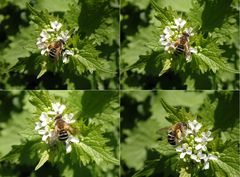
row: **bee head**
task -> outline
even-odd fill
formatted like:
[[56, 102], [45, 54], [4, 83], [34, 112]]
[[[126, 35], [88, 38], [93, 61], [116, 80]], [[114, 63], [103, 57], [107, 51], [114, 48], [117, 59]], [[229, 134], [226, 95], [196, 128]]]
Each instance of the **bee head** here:
[[62, 115], [61, 114], [57, 114], [55, 118], [55, 120], [63, 118], [62, 117]]
[[186, 37], [190, 37], [190, 34], [187, 32], [185, 30], [182, 34]]
[[64, 45], [65, 45], [65, 44], [64, 40], [60, 39], [59, 41]]

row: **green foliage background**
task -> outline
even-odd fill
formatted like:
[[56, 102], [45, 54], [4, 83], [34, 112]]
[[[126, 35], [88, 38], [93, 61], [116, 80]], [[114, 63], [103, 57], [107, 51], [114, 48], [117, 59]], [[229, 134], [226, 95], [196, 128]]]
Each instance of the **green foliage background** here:
[[[173, 124], [168, 121], [174, 122], [173, 118], [177, 118], [167, 113], [161, 103], [162, 98], [170, 107], [183, 108], [194, 116], [191, 116], [183, 111], [179, 117], [182, 121], [189, 119], [191, 120], [198, 116], [198, 120], [202, 123], [205, 128], [212, 131], [215, 138], [212, 148], [216, 148], [218, 152], [221, 152], [219, 163], [211, 163], [210, 170], [202, 171], [196, 176], [215, 176], [220, 177], [235, 176], [239, 176], [239, 165], [240, 161], [239, 147], [239, 104], [238, 100], [239, 96], [239, 91], [199, 91], [197, 92], [185, 91], [124, 91], [121, 96], [121, 173], [123, 177], [138, 176], [150, 176], [154, 177], [163, 176], [190, 176], [189, 172], [183, 171], [179, 174], [177, 171], [179, 164], [179, 154], [177, 154], [173, 146], [169, 145], [167, 141], [167, 134], [168, 128]], [[180, 114], [179, 108], [176, 114]]]
[[[65, 148], [62, 152], [58, 149], [51, 151], [50, 157], [54, 158], [48, 161], [36, 171], [33, 171], [39, 162], [40, 158], [45, 155], [41, 152], [46, 144], [41, 142], [41, 137], [34, 131], [35, 123], [39, 118], [40, 108], [44, 105], [50, 104], [53, 99], [49, 100], [46, 91], [34, 91], [30, 92], [26, 91], [0, 91], [0, 112], [1, 116], [0, 121], [0, 176], [29, 176], [33, 177], [40, 176], [71, 176], [78, 177], [80, 174], [84, 176], [103, 176], [114, 177], [119, 175], [119, 169], [117, 161], [119, 157], [119, 99], [118, 92], [108, 91], [109, 92], [85, 91], [49, 91], [50, 97], [59, 100], [70, 110], [74, 113], [76, 120], [83, 127], [82, 131], [85, 135], [84, 143], [86, 148], [85, 153], [75, 154], [79, 151], [73, 147], [72, 153], [65, 155]], [[92, 147], [93, 154], [87, 154]], [[96, 99], [101, 101], [96, 101]]]
[[[127, 0], [121, 1], [121, 58], [120, 62], [121, 70], [121, 88], [126, 89], [186, 89], [190, 90], [199, 89], [235, 89], [239, 88], [239, 74], [223, 71], [230, 67], [239, 70], [239, 9], [237, 0], [224, 0], [220, 1], [216, 0], [154, 0], [155, 4], [162, 9], [162, 14], [151, 4], [151, 0], [143, 0], [139, 1]], [[177, 17], [181, 17], [191, 23], [193, 28], [195, 29], [194, 34], [199, 33], [193, 38], [199, 38], [196, 43], [202, 43], [202, 47], [209, 56], [209, 58], [201, 57], [194, 57], [190, 63], [185, 63], [178, 61], [182, 58], [173, 58], [172, 64], [170, 70], [168, 67], [168, 62], [164, 62], [169, 56], [166, 52], [162, 52], [161, 46], [159, 43], [160, 34], [162, 34], [164, 23], [160, 23], [164, 16], [172, 15], [178, 13]]]
[[[86, 0], [50, 0], [52, 1], [44, 0], [1, 0], [0, 5], [0, 89], [22, 89], [90, 89], [114, 89], [118, 88], [118, 75], [119, 21], [119, 4], [117, 0]], [[41, 32], [37, 31], [36, 24], [31, 22], [31, 13], [25, 4], [28, 2], [37, 10], [43, 11], [40, 18], [53, 16], [63, 21], [63, 25], [71, 28], [71, 30], [78, 29], [74, 38], [75, 41], [80, 41], [83, 46], [82, 51], [86, 51], [84, 57], [82, 63], [73, 58], [73, 62], [61, 69], [56, 68], [61, 71], [56, 72], [50, 65], [46, 67], [42, 62], [46, 59], [40, 55], [40, 50], [37, 49], [36, 44], [37, 38]], [[110, 69], [112, 72], [102, 72], [101, 68]], [[43, 74], [47, 70], [48, 72], [38, 79], [39, 73]], [[10, 69], [15, 65], [14, 69]]]

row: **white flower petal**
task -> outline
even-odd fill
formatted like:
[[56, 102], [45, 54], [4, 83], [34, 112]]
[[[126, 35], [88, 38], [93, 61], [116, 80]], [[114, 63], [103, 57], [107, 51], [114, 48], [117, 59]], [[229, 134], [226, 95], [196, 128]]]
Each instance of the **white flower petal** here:
[[180, 147], [177, 147], [176, 150], [178, 152], [182, 152], [184, 149]]
[[188, 149], [186, 150], [186, 154], [191, 155], [192, 154], [192, 150]]
[[195, 139], [195, 142], [202, 142], [202, 138], [198, 137], [195, 137], [194, 141]]
[[71, 144], [66, 142], [66, 153], [70, 153], [72, 150]]
[[217, 156], [211, 154], [208, 156], [209, 160], [217, 160], [218, 159]]
[[206, 162], [204, 165], [203, 169], [206, 169], [204, 170], [209, 169], [209, 162]]
[[46, 134], [42, 136], [42, 141], [46, 141], [49, 136], [48, 133], [46, 136]]
[[63, 63], [67, 64], [69, 61], [69, 59], [65, 56], [63, 56]]
[[38, 130], [38, 134], [42, 135], [46, 134], [46, 130], [40, 129], [42, 130]]
[[42, 126], [41, 122], [37, 122], [35, 125], [35, 130], [38, 130], [42, 127], [41, 124]]
[[59, 111], [60, 103], [59, 102], [57, 103], [52, 103], [52, 108], [54, 112], [58, 112]]
[[47, 114], [52, 115], [56, 115], [57, 113], [53, 111], [49, 111], [48, 113], [47, 111]]
[[192, 54], [196, 54], [198, 52], [197, 49], [193, 48], [190, 48], [189, 50]]
[[202, 147], [201, 143], [200, 145], [199, 143], [195, 148], [196, 150], [200, 150]]
[[50, 24], [53, 30], [54, 29], [55, 31], [59, 31], [59, 30], [62, 26], [62, 24], [56, 21], [52, 22], [50, 22]]
[[59, 112], [58, 110], [59, 114], [62, 114], [66, 107], [65, 105], [61, 105], [59, 108]]
[[72, 136], [68, 138], [70, 142], [77, 143], [79, 142], [79, 139], [75, 137]]
[[185, 157], [186, 153], [184, 152], [183, 151], [180, 155], [180, 157], [181, 159]]
[[43, 121], [47, 121], [48, 120], [48, 116], [46, 112], [42, 112], [40, 116], [40, 119], [43, 123]]

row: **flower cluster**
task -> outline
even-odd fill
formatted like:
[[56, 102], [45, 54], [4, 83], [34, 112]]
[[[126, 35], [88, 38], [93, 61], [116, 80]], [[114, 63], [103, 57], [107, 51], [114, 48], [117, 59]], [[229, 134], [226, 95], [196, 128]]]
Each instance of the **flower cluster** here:
[[[42, 137], [42, 141], [46, 142], [47, 143], [51, 143], [51, 141], [57, 138], [56, 136], [56, 132], [54, 131], [55, 127], [55, 117], [60, 114], [62, 115], [62, 119], [68, 124], [71, 124], [75, 122], [74, 118], [73, 120], [74, 115], [73, 113], [67, 114], [63, 114], [64, 111], [66, 107], [65, 105], [58, 103], [52, 103], [52, 108], [48, 109], [46, 112], [42, 112], [39, 118], [41, 120], [35, 124], [35, 129]], [[70, 134], [68, 138], [65, 142], [66, 146], [66, 152], [68, 153], [72, 151], [71, 143], [78, 143], [79, 141], [79, 139], [71, 135]]]
[[197, 120], [193, 120], [195, 121], [189, 121], [188, 124], [188, 129], [186, 130], [185, 143], [182, 144], [181, 147], [177, 147], [175, 151], [180, 152], [180, 159], [182, 159], [185, 161], [191, 161], [191, 160], [201, 164], [202, 162], [203, 164], [203, 169], [209, 169], [209, 160], [215, 160], [219, 157], [213, 154], [208, 152], [207, 146], [208, 142], [212, 141], [214, 139], [211, 137], [211, 133], [210, 131], [206, 132], [200, 132], [202, 125], [201, 123], [197, 122]]
[[[70, 37], [69, 35], [69, 31], [65, 30], [66, 31], [61, 30], [62, 26], [62, 24], [57, 21], [53, 21], [55, 22], [50, 22], [50, 25], [47, 25], [46, 28], [41, 31], [40, 36], [37, 40], [36, 44], [38, 48], [39, 49], [41, 50], [41, 54], [43, 55], [47, 55], [49, 51], [49, 45], [53, 43], [54, 42], [59, 41], [61, 40], [64, 44], [65, 45]], [[74, 55], [74, 52], [70, 50], [66, 49], [65, 50], [63, 45], [63, 49], [62, 57], [63, 63], [68, 63], [68, 56], [70, 56]]]
[[[172, 23], [168, 26], [166, 26], [164, 30], [162, 35], [160, 35], [160, 39], [159, 40], [160, 44], [164, 46], [164, 50], [170, 53], [173, 53], [177, 47], [176, 42], [177, 41], [183, 36], [183, 33], [187, 34], [189, 37], [194, 35], [192, 27], [187, 28], [185, 27], [186, 21], [181, 19], [182, 18], [176, 18], [178, 19], [174, 19], [174, 23]], [[189, 50], [190, 53], [197, 53], [197, 49], [190, 47]], [[186, 58], [187, 62], [190, 62], [191, 60], [191, 59], [188, 55]], [[189, 42], [188, 40], [187, 42]]]

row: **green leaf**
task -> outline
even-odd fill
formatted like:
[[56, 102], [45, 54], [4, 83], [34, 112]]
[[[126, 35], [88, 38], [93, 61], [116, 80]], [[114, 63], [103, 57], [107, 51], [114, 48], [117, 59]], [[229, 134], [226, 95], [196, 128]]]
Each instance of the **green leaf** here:
[[147, 156], [147, 149], [152, 147], [156, 145], [156, 140], [158, 137], [157, 133], [156, 133], [159, 127], [155, 119], [148, 119], [150, 120], [138, 122], [136, 127], [130, 133], [129, 131], [128, 136], [125, 141], [121, 146], [121, 156], [122, 160], [124, 160], [128, 167], [129, 168], [134, 168], [137, 170], [141, 169], [144, 165], [144, 161], [146, 160]]
[[166, 72], [171, 68], [171, 61], [172, 60], [169, 59], [165, 60], [163, 68], [159, 75], [160, 76], [164, 74]]
[[40, 11], [34, 8], [28, 3], [26, 3], [26, 5], [29, 10], [32, 14], [33, 15], [32, 20], [37, 24], [42, 27], [43, 27], [48, 24], [50, 24], [50, 17], [48, 12], [46, 9], [43, 13], [43, 11]]
[[132, 177], [143, 177], [141, 176], [147, 177], [151, 176], [155, 171], [157, 167], [158, 165], [159, 167], [159, 160], [153, 160], [151, 161], [147, 161], [146, 164], [143, 169], [134, 174]]
[[[80, 161], [85, 165], [94, 162], [98, 165], [102, 163], [111, 163], [115, 165], [119, 165], [119, 161], [115, 158], [113, 157], [112, 152], [112, 148], [108, 147], [106, 144], [108, 141], [108, 139], [103, 137], [102, 135], [103, 133], [101, 129], [101, 126], [97, 126], [93, 124], [90, 124], [87, 126], [83, 124], [79, 124], [81, 133], [83, 137], [81, 138], [80, 142], [76, 144], [75, 153], [78, 154], [79, 161]], [[72, 156], [72, 158], [77, 158], [73, 156]]]
[[234, 142], [230, 143], [228, 141], [225, 145], [225, 148], [223, 152], [221, 153], [220, 154], [220, 158], [219, 158], [216, 160], [214, 160], [210, 161], [211, 168], [213, 168], [213, 171], [217, 177], [227, 176], [229, 177], [233, 177], [240, 176], [239, 167], [240, 160], [239, 159], [238, 146], [238, 142]]
[[39, 162], [35, 168], [35, 171], [42, 167], [44, 164], [49, 158], [49, 156], [48, 151], [44, 151], [42, 154], [42, 156]]
[[[71, 92], [69, 95], [69, 103], [70, 107], [77, 110], [78, 112], [79, 117], [84, 120], [88, 120], [91, 119], [91, 122], [95, 123], [97, 125], [102, 125], [102, 127], [105, 131], [109, 132], [114, 131], [119, 122], [119, 111], [118, 96], [117, 92], [108, 91], [108, 92], [87, 91], [83, 93], [75, 92]], [[101, 100], [101, 104], [100, 104], [94, 100]], [[79, 101], [79, 98], [81, 98], [81, 101]]]
[[37, 75], [37, 79], [38, 79], [44, 74], [47, 72], [47, 62], [43, 61], [45, 62], [42, 62], [41, 66], [41, 70], [39, 74]]
[[27, 93], [29, 93], [31, 97], [30, 96], [30, 100], [29, 100], [31, 104], [35, 106], [38, 109], [36, 109], [40, 116], [40, 112], [44, 112], [46, 108], [51, 107], [51, 104], [53, 100], [52, 95], [51, 97], [47, 91], [30, 91]]
[[190, 120], [194, 119], [194, 117], [189, 111], [189, 113], [183, 108], [175, 108], [169, 105], [162, 99], [161, 100], [162, 105], [166, 111], [169, 115], [170, 116], [166, 118], [169, 122], [173, 123], [182, 122], [188, 122], [186, 121]]
[[164, 9], [159, 7], [157, 3], [153, 0], [151, 0], [151, 3], [153, 7], [156, 11], [157, 12], [155, 17], [165, 25], [167, 25], [171, 22], [173, 21], [175, 14], [175, 12], [170, 8], [172, 7], [170, 7], [166, 9], [166, 8]]

